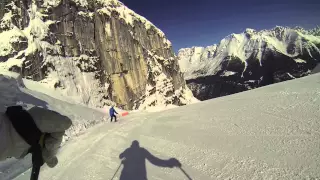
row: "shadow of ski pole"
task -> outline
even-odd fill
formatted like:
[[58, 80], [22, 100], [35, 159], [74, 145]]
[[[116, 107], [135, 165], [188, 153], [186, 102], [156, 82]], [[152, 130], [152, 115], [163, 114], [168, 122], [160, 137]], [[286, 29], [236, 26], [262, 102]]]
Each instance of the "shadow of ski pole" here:
[[122, 162], [121, 162], [116, 171], [111, 179], [112, 180], [113, 180], [120, 168], [122, 164]]
[[192, 180], [192, 178], [186, 173], [182, 167], [179, 167], [179, 168], [188, 179], [188, 180]]

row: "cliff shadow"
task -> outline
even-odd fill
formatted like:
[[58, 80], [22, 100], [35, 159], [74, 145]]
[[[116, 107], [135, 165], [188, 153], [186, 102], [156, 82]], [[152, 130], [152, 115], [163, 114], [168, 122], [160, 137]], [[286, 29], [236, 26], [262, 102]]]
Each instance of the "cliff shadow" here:
[[[26, 109], [29, 105], [42, 107], [47, 109], [48, 104], [44, 101], [22, 91], [21, 91], [20, 87], [25, 87], [23, 83], [22, 79], [17, 79], [4, 75], [0, 73], [0, 113], [4, 113], [7, 107], [11, 106], [20, 105]], [[9, 158], [5, 160], [0, 162], [0, 180], [10, 180], [15, 178], [25, 172], [32, 167], [31, 159], [31, 155], [27, 155], [27, 156], [21, 159]]]
[[136, 140], [134, 140], [131, 145], [131, 146], [124, 150], [118, 157], [122, 160], [120, 165], [112, 178], [113, 179], [119, 170], [122, 164], [124, 166], [123, 167], [121, 171], [120, 180], [147, 180], [146, 160], [147, 160], [152, 164], [159, 167], [164, 167], [171, 168], [178, 167], [189, 180], [191, 180], [190, 176], [182, 169], [182, 165], [181, 164], [176, 158], [172, 158], [165, 160], [159, 158], [150, 153], [148, 150], [140, 146], [139, 142]]
[[25, 87], [21, 78], [17, 78], [17, 79], [0, 74], [0, 107], [0, 112], [5, 112], [7, 106], [8, 107], [9, 106], [20, 105], [25, 108], [26, 108], [31, 105], [32, 106], [36, 106], [41, 107], [47, 109], [48, 107], [48, 103], [32, 95], [22, 91], [19, 87]]

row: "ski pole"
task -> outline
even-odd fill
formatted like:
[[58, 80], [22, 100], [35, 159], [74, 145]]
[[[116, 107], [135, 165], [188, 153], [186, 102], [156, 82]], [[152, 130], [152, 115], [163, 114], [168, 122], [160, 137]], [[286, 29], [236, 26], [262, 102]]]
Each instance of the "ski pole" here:
[[38, 166], [33, 166], [32, 169], [31, 174], [31, 176], [30, 180], [38, 180], [40, 169], [40, 167]]
[[42, 155], [41, 147], [38, 143], [38, 145], [36, 145], [31, 148], [32, 152], [32, 162], [33, 166], [32, 168], [30, 180], [38, 180], [39, 175], [41, 166], [45, 163], [44, 162]]
[[121, 162], [116, 171], [111, 179], [112, 180], [113, 180], [115, 176], [119, 170], [122, 164], [122, 162]]
[[188, 179], [188, 180], [192, 180], [192, 178], [184, 171], [185, 170], [181, 168], [183, 167], [179, 167], [179, 168]]

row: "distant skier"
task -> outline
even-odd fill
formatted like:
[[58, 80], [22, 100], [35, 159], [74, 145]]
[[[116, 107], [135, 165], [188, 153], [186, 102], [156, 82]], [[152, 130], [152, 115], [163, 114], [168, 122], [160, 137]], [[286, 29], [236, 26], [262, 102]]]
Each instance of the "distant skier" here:
[[115, 122], [117, 122], [117, 116], [114, 114], [118, 114], [114, 108], [113, 104], [109, 110], [109, 114], [111, 118], [111, 123], [113, 120], [113, 118], [115, 118]]

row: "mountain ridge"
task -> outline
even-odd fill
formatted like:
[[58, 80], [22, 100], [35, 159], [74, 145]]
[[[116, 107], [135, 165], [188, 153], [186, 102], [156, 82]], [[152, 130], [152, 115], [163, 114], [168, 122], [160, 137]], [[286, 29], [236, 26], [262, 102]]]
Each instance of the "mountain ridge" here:
[[[180, 67], [185, 76], [189, 89], [190, 87], [196, 97], [203, 100], [230, 94], [247, 90], [281, 81], [297, 78], [310, 74], [312, 70], [320, 62], [320, 37], [314, 35], [318, 35], [320, 27], [310, 30], [305, 30], [299, 27], [293, 28], [278, 26], [270, 30], [255, 31], [254, 29], [247, 28], [242, 34], [232, 34], [221, 40], [219, 44], [205, 47], [196, 47], [180, 49], [178, 54]], [[227, 89], [239, 89], [237, 91]], [[222, 88], [223, 84], [228, 87]], [[231, 86], [227, 85], [229, 83], [233, 84]], [[214, 93], [211, 91], [219, 91]], [[212, 79], [211, 84], [209, 79]], [[220, 87], [213, 87], [215, 85]]]

